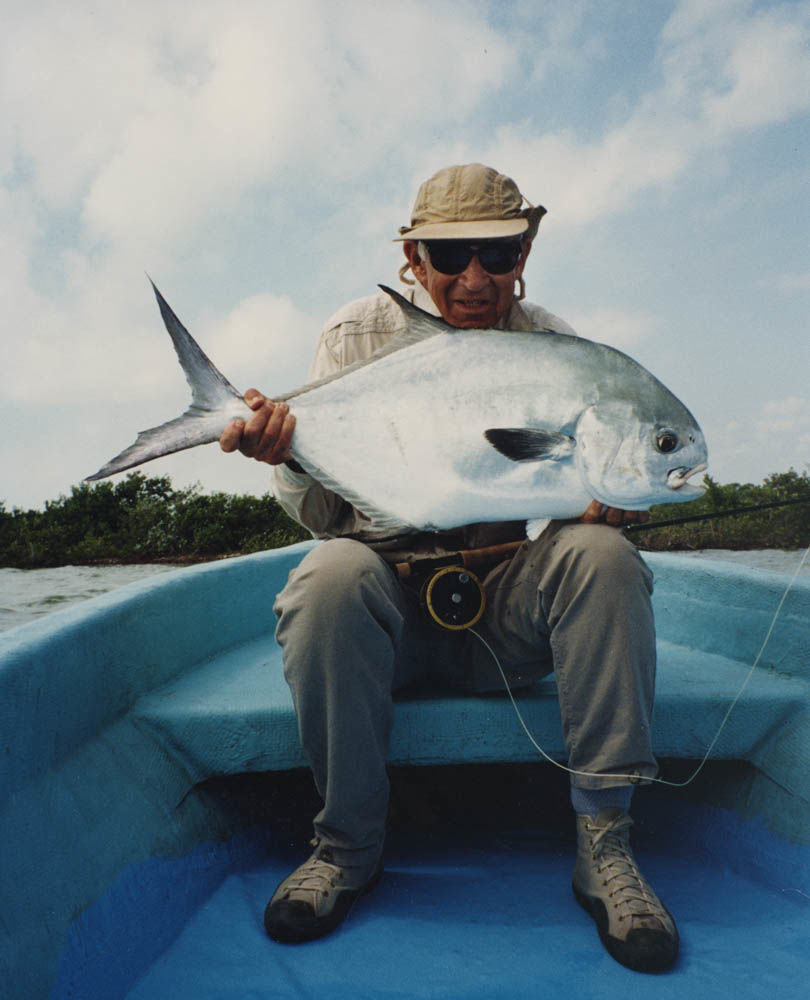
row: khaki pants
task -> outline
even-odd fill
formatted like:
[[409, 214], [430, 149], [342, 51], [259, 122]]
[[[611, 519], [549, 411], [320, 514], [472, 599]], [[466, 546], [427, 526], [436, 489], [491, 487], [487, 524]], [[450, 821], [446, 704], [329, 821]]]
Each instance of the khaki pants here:
[[[315, 820], [315, 834], [335, 847], [378, 851], [383, 840], [388, 798], [386, 759], [393, 716], [393, 693], [417, 682], [474, 693], [504, 688], [492, 656], [474, 635], [442, 631], [428, 621], [415, 598], [401, 587], [391, 568], [365, 544], [347, 539], [333, 539], [309, 552], [276, 600], [277, 638], [283, 650], [285, 676], [292, 691], [302, 744], [325, 806]], [[628, 779], [572, 776], [572, 783], [586, 789], [634, 783], [657, 772], [650, 735], [655, 673], [655, 636], [651, 603], [652, 573], [620, 531], [607, 526], [554, 521], [536, 542], [526, 542], [512, 559], [495, 567], [484, 580], [488, 606], [478, 628], [500, 659], [511, 685], [525, 685], [555, 671], [569, 768], [594, 774], [626, 774]]]

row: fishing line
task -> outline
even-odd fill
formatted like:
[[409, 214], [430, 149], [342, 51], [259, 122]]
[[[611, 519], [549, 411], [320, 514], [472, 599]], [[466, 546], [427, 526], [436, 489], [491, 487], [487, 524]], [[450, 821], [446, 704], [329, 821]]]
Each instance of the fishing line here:
[[[810, 553], [810, 545], [805, 551], [777, 606], [766, 634], [754, 661], [740, 687], [730, 704], [720, 724], [716, 733], [698, 766], [689, 778], [684, 781], [676, 782], [656, 777], [640, 779], [644, 783], [654, 783], [676, 788], [683, 788], [692, 783], [705, 766], [730, 717], [751, 679], [760, 661], [788, 595]], [[555, 760], [547, 754], [534, 738], [520, 711], [498, 656], [484, 637], [472, 627], [467, 630], [478, 639], [490, 653], [498, 669], [517, 717], [530, 742], [546, 761], [574, 776], [585, 777], [619, 779], [626, 781], [634, 776], [626, 773], [596, 773], [573, 769]]]

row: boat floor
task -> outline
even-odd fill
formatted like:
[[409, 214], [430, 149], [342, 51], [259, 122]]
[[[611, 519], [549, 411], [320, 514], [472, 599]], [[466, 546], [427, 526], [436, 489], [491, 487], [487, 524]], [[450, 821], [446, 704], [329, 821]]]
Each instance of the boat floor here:
[[693, 860], [647, 857], [645, 871], [678, 919], [683, 952], [675, 971], [649, 979], [618, 966], [603, 950], [594, 929], [568, 889], [571, 863], [569, 846], [520, 830], [504, 832], [496, 838], [467, 838], [462, 844], [454, 834], [391, 845], [386, 876], [374, 894], [356, 907], [345, 926], [331, 938], [301, 946], [281, 946], [266, 939], [260, 918], [268, 896], [295, 863], [292, 856], [230, 875], [191, 920], [175, 943], [127, 995], [128, 999], [241, 1000], [256, 997], [292, 998], [475, 997], [483, 1000], [549, 997], [601, 998], [637, 996], [649, 989], [660, 1000], [711, 997], [805, 997], [810, 969], [810, 906], [807, 899], [788, 888], [768, 887], [724, 869]]
[[[426, 786], [419, 768], [394, 774], [395, 815], [386, 850], [386, 874], [376, 891], [357, 905], [346, 922], [333, 936], [304, 945], [279, 945], [266, 938], [261, 919], [267, 898], [307, 851], [305, 828], [272, 832], [259, 825], [227, 842], [203, 845], [185, 859], [151, 861], [117, 887], [116, 898], [88, 918], [82, 939], [104, 949], [108, 992], [95, 993], [91, 976], [80, 985], [76, 980], [52, 996], [126, 996], [127, 1000], [250, 1000], [254, 998], [482, 998], [625, 998], [655, 996], [661, 1000], [778, 996], [783, 1000], [805, 997], [810, 971], [810, 848], [782, 840], [755, 820], [662, 788], [638, 791], [633, 842], [640, 866], [677, 919], [682, 939], [680, 960], [670, 972], [649, 977], [618, 966], [604, 951], [593, 924], [572, 897], [573, 817], [565, 801], [567, 788], [546, 770], [513, 766], [507, 769], [439, 769], [440, 780]], [[146, 895], [167, 908], [205, 880], [215, 882], [173, 938], [122, 994], [110, 992], [111, 956], [127, 934], [120, 925], [121, 904]], [[537, 792], [548, 796], [547, 823], [531, 798]], [[522, 792], [526, 800], [514, 810], [504, 806]], [[102, 922], [112, 936], [103, 941], [96, 935]]]

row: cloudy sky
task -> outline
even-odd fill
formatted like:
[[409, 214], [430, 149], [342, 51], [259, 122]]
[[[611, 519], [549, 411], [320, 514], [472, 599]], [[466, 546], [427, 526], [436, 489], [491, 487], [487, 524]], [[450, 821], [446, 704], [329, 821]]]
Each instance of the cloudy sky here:
[[[210, 356], [236, 386], [278, 393], [303, 381], [321, 325], [341, 304], [395, 279], [401, 251], [392, 241], [421, 180], [447, 164], [480, 160], [512, 175], [530, 200], [548, 208], [527, 269], [528, 296], [569, 321], [582, 335], [625, 349], [658, 376], [694, 411], [709, 441], [711, 474], [721, 481], [759, 481], [773, 472], [810, 467], [810, 2], [739, 0], [426, 0], [196, 0], [0, 1], [0, 293], [3, 305], [0, 497], [8, 506], [34, 507], [65, 492], [133, 441], [136, 431], [172, 418], [187, 406], [187, 388], [144, 276], [147, 271]], [[211, 445], [151, 463], [142, 471], [210, 489], [263, 493], [267, 468]]]

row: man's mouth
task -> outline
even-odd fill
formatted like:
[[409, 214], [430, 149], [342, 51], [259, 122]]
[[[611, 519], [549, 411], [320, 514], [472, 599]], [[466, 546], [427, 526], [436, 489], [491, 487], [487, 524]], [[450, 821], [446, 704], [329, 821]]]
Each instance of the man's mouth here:
[[457, 299], [456, 302], [464, 308], [467, 309], [474, 310], [487, 308], [490, 304], [489, 299], [475, 298], [466, 298], [462, 299]]

